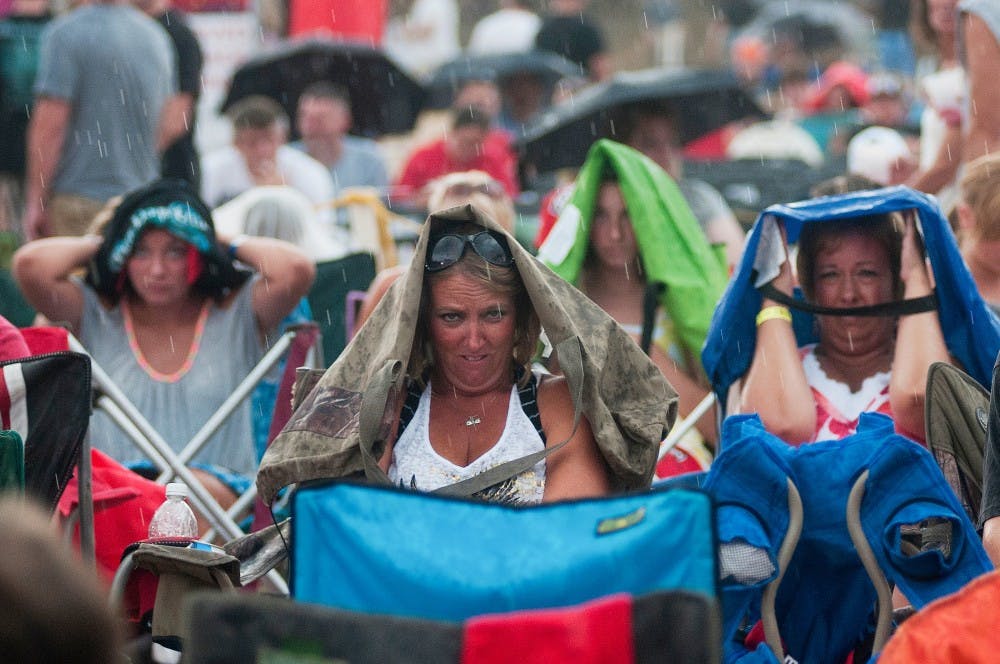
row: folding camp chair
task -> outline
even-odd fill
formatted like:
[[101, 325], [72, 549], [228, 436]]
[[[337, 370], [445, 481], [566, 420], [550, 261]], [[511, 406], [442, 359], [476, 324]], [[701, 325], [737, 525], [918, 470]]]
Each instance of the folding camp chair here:
[[[16, 432], [23, 443], [24, 457], [23, 462], [24, 492], [50, 510], [54, 510], [77, 465], [80, 492], [85, 497], [90, 491], [90, 450], [87, 435], [91, 405], [91, 366], [87, 356], [62, 350], [0, 363], [0, 413], [3, 429]], [[93, 509], [88, 501], [80, 512], [81, 550], [87, 560], [94, 559]]]
[[[841, 663], [847, 655], [867, 647], [877, 654], [890, 633], [892, 618], [890, 583], [896, 585], [916, 608], [955, 591], [992, 567], [961, 504], [949, 489], [934, 460], [924, 448], [892, 432], [892, 420], [882, 415], [864, 414], [855, 436], [794, 448], [766, 432], [757, 416], [733, 416], [725, 422], [723, 451], [715, 461], [702, 486], [720, 504], [719, 515], [721, 567], [725, 576], [730, 569], [754, 569], [754, 565], [731, 565], [744, 552], [766, 551], [780, 581], [764, 587], [757, 583], [723, 582], [725, 661], [737, 661], [761, 645], [747, 642], [739, 626], [761, 620], [768, 649], [778, 662], [787, 654], [798, 661]], [[802, 495], [802, 530], [786, 564], [775, 562], [775, 531], [783, 533], [791, 501], [785, 487], [790, 481]]]
[[352, 187], [343, 191], [339, 198], [329, 203], [329, 207], [336, 211], [345, 211], [353, 244], [362, 251], [369, 253], [374, 257], [378, 271], [400, 264], [396, 243], [396, 234], [402, 232], [416, 236], [419, 232], [419, 224], [403, 216], [390, 211], [383, 202], [376, 189], [368, 187]]
[[185, 607], [185, 661], [195, 664], [221, 664], [234, 661], [262, 661], [265, 655], [294, 657], [307, 655], [327, 661], [350, 661], [356, 664], [389, 664], [418, 661], [427, 664], [449, 664], [512, 661], [528, 664], [629, 663], [640, 664], [669, 661], [708, 664], [720, 661], [719, 616], [713, 602], [697, 592], [663, 591], [632, 598], [619, 595], [560, 610], [527, 611], [486, 616], [460, 623], [375, 615], [334, 609], [258, 595], [194, 594]]
[[928, 446], [948, 482], [973, 522], [978, 522], [983, 492], [984, 460], [990, 404], [990, 392], [959, 368], [945, 363], [933, 363], [928, 370], [925, 403], [925, 429]]
[[[92, 364], [96, 394], [95, 406], [101, 409], [121, 428], [140, 451], [151, 460], [160, 471], [157, 482], [164, 484], [177, 476], [188, 485], [191, 491], [190, 501], [209, 521], [217, 533], [229, 540], [242, 536], [243, 532], [234, 517], [252, 502], [255, 496], [254, 486], [238, 500], [228, 512], [222, 509], [187, 467], [187, 463], [196, 456], [222, 424], [250, 394], [254, 388], [279, 362], [302, 330], [309, 330], [302, 338], [312, 344], [316, 341], [315, 326], [311, 325], [289, 329], [276, 340], [258, 363], [180, 452], [176, 452], [154, 428], [96, 362]], [[73, 348], [81, 352], [87, 351], [72, 335], [69, 342]]]
[[658, 490], [620, 496], [528, 506], [511, 506], [372, 485], [335, 482], [299, 487], [292, 498], [292, 592], [297, 600], [355, 611], [444, 620], [464, 620], [481, 614], [568, 606], [617, 593], [637, 595], [663, 590], [684, 590], [717, 600], [717, 568], [712, 505], [704, 491], [682, 489]]
[[[216, 533], [214, 527], [202, 536], [204, 541], [137, 542], [126, 548], [112, 582], [110, 594], [112, 605], [138, 619], [151, 609], [154, 639], [169, 643], [179, 635], [180, 606], [186, 594], [202, 589], [228, 590], [252, 583], [265, 575], [278, 594], [288, 594], [287, 585], [274, 568], [287, 554], [283, 544], [289, 537], [289, 522], [274, 526], [267, 510], [256, 500], [253, 533], [229, 539], [221, 548], [207, 546]], [[272, 440], [291, 414], [291, 393], [297, 368], [305, 364], [315, 348], [319, 335], [316, 325], [304, 325], [285, 334], [292, 336], [274, 410], [268, 442]], [[230, 520], [256, 499], [256, 487], [251, 486], [222, 517]], [[156, 448], [156, 441], [145, 440], [146, 445]], [[108, 405], [116, 408], [117, 402], [109, 401]], [[140, 421], [137, 426], [152, 428]], [[175, 466], [171, 463], [167, 471], [173, 471]], [[208, 505], [219, 508], [212, 500]]]

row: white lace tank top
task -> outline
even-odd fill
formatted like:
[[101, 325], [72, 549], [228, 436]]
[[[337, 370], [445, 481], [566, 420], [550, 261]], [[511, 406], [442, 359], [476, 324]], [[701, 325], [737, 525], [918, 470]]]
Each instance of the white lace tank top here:
[[[470, 478], [500, 464], [542, 450], [544, 443], [535, 427], [523, 410], [516, 386], [512, 387], [505, 427], [498, 442], [484, 454], [465, 467], [456, 465], [438, 454], [433, 448], [429, 439], [429, 424], [431, 387], [429, 382], [420, 398], [418, 406], [411, 421], [398, 438], [394, 446], [388, 476], [394, 484], [423, 491], [430, 491]], [[528, 504], [541, 502], [544, 490], [546, 465], [544, 458], [532, 468], [476, 496], [487, 500], [510, 503]]]

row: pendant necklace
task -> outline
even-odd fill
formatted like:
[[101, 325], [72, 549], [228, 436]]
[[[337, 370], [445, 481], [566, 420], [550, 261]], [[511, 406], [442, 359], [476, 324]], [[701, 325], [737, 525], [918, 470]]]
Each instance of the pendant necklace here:
[[[457, 414], [463, 415], [462, 411], [449, 402], [447, 396], [440, 392], [435, 392], [431, 392], [438, 397], [438, 401]], [[482, 423], [482, 417], [477, 413], [471, 413], [465, 419], [464, 424], [466, 428], [471, 428]], [[495, 392], [490, 399], [481, 402], [482, 413], [485, 415], [486, 407], [496, 401], [498, 397]]]

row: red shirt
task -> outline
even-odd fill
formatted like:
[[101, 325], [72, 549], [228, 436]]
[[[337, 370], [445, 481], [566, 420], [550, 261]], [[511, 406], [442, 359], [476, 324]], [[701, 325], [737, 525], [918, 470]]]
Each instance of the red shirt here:
[[511, 197], [515, 198], [519, 192], [516, 171], [516, 161], [509, 147], [509, 139], [501, 132], [491, 132], [484, 143], [482, 153], [470, 162], [460, 163], [453, 160], [447, 153], [445, 139], [441, 139], [417, 149], [409, 158], [396, 183], [406, 194], [415, 193], [430, 181], [449, 173], [473, 170], [480, 170], [487, 173], [501, 184]]
[[7, 360], [23, 358], [31, 355], [28, 347], [19, 329], [17, 328], [6, 319], [0, 316], [0, 360]]

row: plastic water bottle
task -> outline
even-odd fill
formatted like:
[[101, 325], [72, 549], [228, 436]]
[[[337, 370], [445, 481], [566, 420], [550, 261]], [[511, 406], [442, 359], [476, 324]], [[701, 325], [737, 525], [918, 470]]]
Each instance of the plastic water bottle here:
[[149, 526], [149, 538], [153, 539], [162, 538], [198, 538], [198, 528], [195, 516], [191, 508], [185, 500], [188, 494], [188, 487], [183, 483], [167, 483], [166, 488], [166, 500], [155, 512]]

